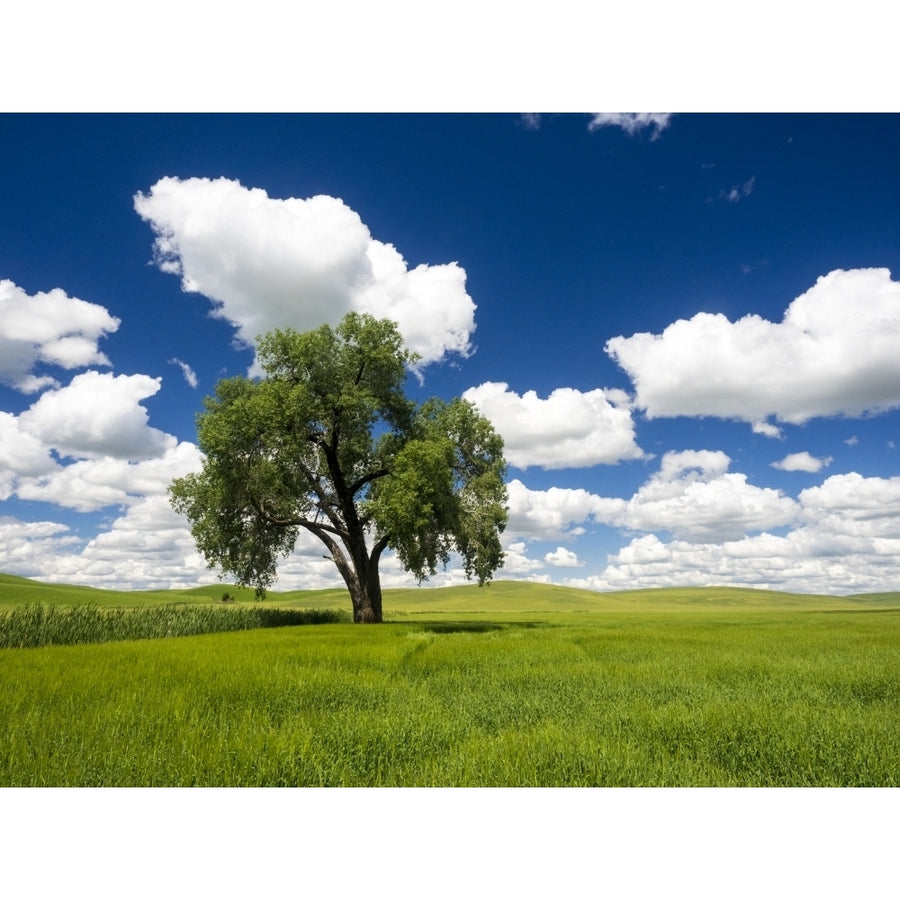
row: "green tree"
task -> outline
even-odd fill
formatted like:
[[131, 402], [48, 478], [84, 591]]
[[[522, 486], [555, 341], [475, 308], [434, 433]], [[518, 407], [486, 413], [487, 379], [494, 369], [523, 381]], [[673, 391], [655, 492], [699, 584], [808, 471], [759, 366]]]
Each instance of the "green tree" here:
[[418, 359], [405, 349], [395, 323], [350, 312], [335, 329], [327, 326], [305, 333], [278, 329], [258, 339], [258, 358], [266, 377], [258, 381], [239, 376], [220, 381], [198, 418], [198, 443], [206, 458], [201, 471], [175, 480], [169, 489], [173, 508], [187, 516], [197, 545], [208, 562], [263, 596], [275, 579], [278, 559], [290, 553], [302, 528], [319, 538], [348, 586], [356, 622], [382, 622], [379, 562], [384, 551], [392, 548], [405, 568], [421, 581], [447, 564], [453, 551], [461, 555], [467, 576], [485, 584], [504, 560], [499, 538], [508, 518], [502, 439], [473, 405], [459, 398], [449, 403], [434, 398], [418, 406], [404, 395], [407, 367]]

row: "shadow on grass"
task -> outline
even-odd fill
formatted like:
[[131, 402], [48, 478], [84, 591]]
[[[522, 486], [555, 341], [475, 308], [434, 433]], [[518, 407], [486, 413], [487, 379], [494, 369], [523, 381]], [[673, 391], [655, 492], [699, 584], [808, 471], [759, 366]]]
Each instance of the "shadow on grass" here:
[[428, 632], [437, 634], [456, 633], [484, 633], [503, 629], [503, 625], [495, 623], [449, 622], [443, 622], [441, 623], [423, 623], [422, 630]]
[[430, 622], [416, 622], [420, 630], [436, 634], [467, 633], [484, 633], [512, 629], [525, 629], [555, 627], [549, 623], [529, 621], [519, 622], [489, 622], [454, 621]]

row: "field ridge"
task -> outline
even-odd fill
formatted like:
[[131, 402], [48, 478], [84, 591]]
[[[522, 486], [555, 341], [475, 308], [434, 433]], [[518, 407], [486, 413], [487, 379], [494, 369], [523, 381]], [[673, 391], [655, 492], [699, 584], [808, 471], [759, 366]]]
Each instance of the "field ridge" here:
[[[471, 584], [447, 587], [386, 588], [384, 594], [385, 616], [427, 614], [442, 612], [458, 614], [503, 613], [634, 611], [642, 610], [726, 608], [730, 611], [781, 609], [789, 610], [884, 608], [900, 607], [900, 591], [856, 594], [845, 596], [809, 594], [730, 586], [672, 587], [603, 592], [567, 586], [500, 579], [483, 588]], [[223, 583], [164, 590], [118, 590], [40, 581], [20, 576], [0, 574], [0, 607], [32, 603], [65, 606], [94, 605], [105, 607], [126, 607], [180, 604], [221, 603], [224, 597], [242, 603], [256, 603], [253, 590]], [[349, 607], [349, 596], [342, 587], [314, 590], [270, 591], [264, 605], [285, 608], [329, 609]]]

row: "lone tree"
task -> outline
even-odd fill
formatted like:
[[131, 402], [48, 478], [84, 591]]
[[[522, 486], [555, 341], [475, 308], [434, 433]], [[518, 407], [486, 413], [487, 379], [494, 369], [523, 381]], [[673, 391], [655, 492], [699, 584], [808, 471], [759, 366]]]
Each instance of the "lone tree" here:
[[421, 580], [448, 563], [453, 550], [463, 558], [466, 576], [485, 584], [504, 560], [499, 538], [507, 520], [502, 439], [468, 401], [431, 399], [419, 406], [405, 397], [406, 366], [418, 359], [404, 347], [395, 323], [350, 312], [334, 330], [327, 325], [303, 334], [289, 329], [272, 331], [258, 340], [258, 359], [267, 377], [258, 381], [239, 376], [220, 381], [198, 418], [198, 443], [206, 458], [201, 471], [175, 480], [170, 488], [172, 506], [188, 518], [195, 541], [211, 568], [217, 566], [262, 597], [275, 579], [278, 558], [290, 553], [302, 528], [321, 540], [350, 591], [355, 622], [382, 622], [379, 560], [386, 549], [393, 549], [405, 569]]

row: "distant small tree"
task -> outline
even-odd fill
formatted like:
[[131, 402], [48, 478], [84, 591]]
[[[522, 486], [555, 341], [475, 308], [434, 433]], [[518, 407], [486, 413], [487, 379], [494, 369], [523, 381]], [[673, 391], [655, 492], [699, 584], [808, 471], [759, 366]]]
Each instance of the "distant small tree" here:
[[406, 349], [394, 322], [350, 312], [335, 329], [327, 326], [305, 333], [279, 329], [259, 338], [257, 352], [265, 379], [233, 378], [222, 380], [198, 417], [198, 443], [205, 456], [202, 471], [175, 480], [169, 489], [173, 507], [188, 518], [195, 541], [211, 568], [217, 566], [262, 597], [275, 580], [277, 560], [291, 552], [302, 528], [322, 542], [349, 589], [355, 622], [383, 621], [379, 565], [382, 554], [390, 547], [406, 570], [422, 581], [459, 553], [467, 576], [485, 585], [504, 561], [499, 537], [508, 518], [502, 438], [470, 402], [432, 399], [418, 406], [404, 395], [407, 367], [418, 359]]

